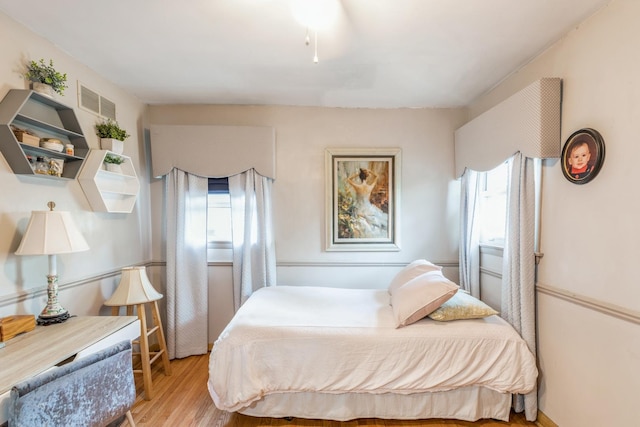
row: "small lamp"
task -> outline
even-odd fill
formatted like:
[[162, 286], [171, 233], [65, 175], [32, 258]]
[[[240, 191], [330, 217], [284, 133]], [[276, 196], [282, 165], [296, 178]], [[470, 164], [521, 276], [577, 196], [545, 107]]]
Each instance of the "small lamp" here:
[[157, 292], [147, 277], [145, 267], [141, 266], [136, 266], [132, 267], [126, 267], [122, 269], [121, 279], [117, 289], [111, 297], [104, 304], [107, 306], [122, 306], [137, 305], [162, 299], [163, 295]]
[[[127, 306], [127, 315], [131, 315], [135, 305], [140, 323], [141, 333], [138, 343], [140, 350], [141, 370], [134, 370], [134, 373], [142, 373], [144, 381], [145, 399], [150, 401], [153, 396], [151, 369], [151, 364], [161, 357], [166, 375], [171, 375], [171, 368], [157, 301], [164, 296], [157, 292], [147, 277], [145, 267], [141, 266], [123, 267], [119, 285], [113, 294], [103, 305], [112, 307], [112, 315], [118, 315], [120, 306]], [[149, 337], [155, 333], [160, 349], [154, 352], [149, 351]], [[153, 323], [148, 326], [146, 316], [145, 305], [150, 304]]]
[[60, 254], [78, 252], [88, 250], [89, 246], [73, 222], [69, 212], [54, 211], [55, 202], [48, 202], [49, 211], [33, 211], [24, 235], [15, 255], [49, 255], [49, 267], [47, 294], [48, 298], [47, 304], [38, 317], [38, 324], [44, 325], [63, 322], [70, 317], [69, 312], [58, 303], [58, 281], [56, 261], [56, 255]]

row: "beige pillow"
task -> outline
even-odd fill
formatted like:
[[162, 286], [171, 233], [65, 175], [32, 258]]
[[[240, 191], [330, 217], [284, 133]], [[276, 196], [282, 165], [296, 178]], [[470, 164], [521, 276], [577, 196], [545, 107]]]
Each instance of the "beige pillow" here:
[[498, 312], [486, 304], [467, 293], [459, 290], [455, 295], [430, 314], [428, 316], [432, 319], [440, 321], [446, 321], [481, 318], [497, 314]]
[[423, 318], [435, 310], [454, 295], [460, 287], [444, 277], [440, 271], [430, 271], [412, 279], [402, 286], [395, 290], [391, 297], [391, 302], [393, 313], [397, 328], [409, 325]]
[[420, 259], [412, 262], [402, 269], [394, 278], [389, 285], [388, 292], [392, 295], [395, 290], [416, 277], [431, 271], [441, 271], [442, 267], [436, 265], [424, 259]]

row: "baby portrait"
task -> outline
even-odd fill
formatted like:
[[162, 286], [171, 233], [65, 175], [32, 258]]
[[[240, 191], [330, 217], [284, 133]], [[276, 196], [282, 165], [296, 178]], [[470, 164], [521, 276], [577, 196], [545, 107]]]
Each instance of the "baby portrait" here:
[[593, 129], [585, 128], [573, 133], [567, 140], [562, 151], [562, 164], [564, 176], [570, 181], [577, 184], [583, 184], [592, 180], [597, 174], [602, 166], [604, 158], [604, 143], [600, 133]]

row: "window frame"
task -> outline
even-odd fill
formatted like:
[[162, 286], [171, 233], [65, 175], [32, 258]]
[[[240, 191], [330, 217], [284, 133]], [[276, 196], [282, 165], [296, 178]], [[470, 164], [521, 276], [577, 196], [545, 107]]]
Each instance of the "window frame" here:
[[[507, 203], [509, 177], [508, 160], [488, 171], [479, 173], [480, 185], [481, 190], [478, 195], [480, 228], [479, 245], [486, 247], [504, 248], [506, 233]], [[486, 233], [487, 226], [485, 222], [486, 210], [489, 199], [494, 199], [493, 204], [496, 204], [495, 199], [503, 199], [497, 202], [504, 205], [504, 215], [502, 224], [503, 228], [502, 236], [487, 238]], [[501, 178], [504, 180], [501, 187], [497, 188], [488, 188], [490, 175], [491, 173], [498, 174], [502, 174]]]
[[[231, 231], [231, 215], [230, 211], [231, 207], [230, 197], [227, 178], [209, 178], [209, 185], [207, 201], [207, 257], [209, 262], [227, 262], [232, 260], [232, 249], [233, 247]], [[211, 200], [210, 196], [219, 194], [226, 194], [228, 198], [228, 205], [224, 206], [219, 206], [219, 208], [229, 208], [229, 227], [228, 232], [229, 239], [223, 239], [217, 240], [209, 238], [211, 219], [211, 211], [212, 207], [210, 206]]]

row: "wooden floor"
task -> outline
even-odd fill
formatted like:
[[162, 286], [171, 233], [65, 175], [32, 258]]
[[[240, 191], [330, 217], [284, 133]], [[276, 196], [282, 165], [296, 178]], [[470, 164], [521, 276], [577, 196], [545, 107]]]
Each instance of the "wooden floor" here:
[[[137, 426], [195, 426], [240, 427], [272, 426], [281, 427], [359, 427], [363, 426], [380, 427], [398, 426], [407, 427], [471, 427], [475, 426], [492, 427], [521, 426], [536, 426], [536, 424], [527, 422], [521, 414], [512, 414], [510, 422], [487, 420], [471, 422], [438, 419], [414, 421], [403, 421], [372, 419], [364, 419], [345, 422], [297, 419], [290, 421], [284, 419], [256, 418], [218, 410], [213, 403], [209, 395], [206, 384], [208, 376], [208, 354], [171, 361], [172, 376], [165, 376], [160, 361], [153, 364], [153, 381], [155, 396], [152, 401], [143, 400], [142, 376], [136, 375], [136, 381], [138, 396], [132, 410], [133, 416]], [[121, 426], [129, 426], [126, 420]]]

